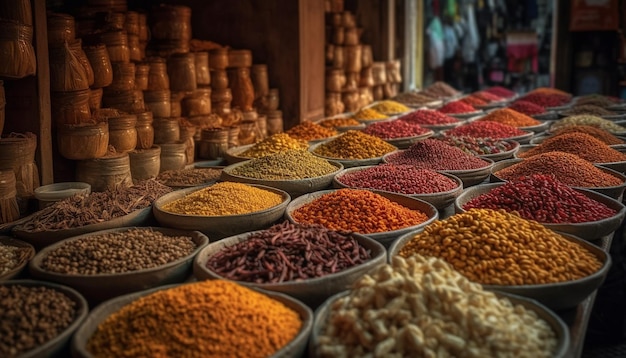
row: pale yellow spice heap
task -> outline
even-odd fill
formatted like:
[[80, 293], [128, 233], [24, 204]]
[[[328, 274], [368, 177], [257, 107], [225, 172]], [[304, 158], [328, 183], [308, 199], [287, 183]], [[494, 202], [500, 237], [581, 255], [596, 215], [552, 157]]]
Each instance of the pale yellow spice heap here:
[[358, 119], [359, 120], [373, 120], [384, 119], [388, 118], [388, 116], [382, 113], [370, 108], [365, 108], [358, 111], [358, 112], [354, 114], [354, 118]]
[[267, 209], [282, 203], [283, 199], [280, 195], [273, 192], [248, 185], [240, 183], [230, 182], [222, 182], [194, 192], [182, 198], [167, 204], [163, 206], [162, 210], [177, 214], [203, 216], [214, 216], [237, 215], [250, 213]]
[[390, 100], [385, 100], [376, 104], [370, 108], [374, 110], [387, 115], [392, 114], [402, 113], [410, 111], [410, 108], [403, 104], [396, 101]]
[[256, 144], [247, 150], [238, 155], [242, 157], [251, 158], [259, 158], [285, 150], [294, 149], [307, 150], [309, 145], [307, 141], [295, 139], [285, 133], [279, 133], [271, 136]]

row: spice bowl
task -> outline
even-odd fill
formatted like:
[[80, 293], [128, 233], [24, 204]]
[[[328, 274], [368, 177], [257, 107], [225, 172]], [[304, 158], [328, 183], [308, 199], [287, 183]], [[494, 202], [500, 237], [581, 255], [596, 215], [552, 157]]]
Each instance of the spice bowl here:
[[388, 139], [383, 139], [388, 143], [400, 149], [405, 149], [409, 147], [413, 144], [419, 141], [427, 139], [434, 135], [434, 131], [432, 129], [427, 132], [423, 134], [415, 136], [409, 137], [396, 138]]
[[[91, 311], [85, 321], [78, 329], [75, 333], [71, 345], [73, 356], [84, 358], [91, 358], [96, 357], [87, 349], [87, 344], [91, 338], [96, 332], [99, 325], [112, 315], [119, 311], [125, 306], [144, 297], [159, 291], [182, 286], [178, 284], [174, 285], [160, 286], [155, 288], [129, 294], [106, 301]], [[312, 310], [301, 302], [283, 294], [257, 289], [254, 290], [282, 303], [287, 307], [293, 310], [299, 315], [302, 322], [302, 326], [296, 336], [286, 345], [268, 358], [278, 358], [297, 357], [302, 355], [306, 349], [306, 345], [311, 331], [314, 317]]]
[[[526, 298], [533, 299], [553, 310], [565, 309], [574, 307], [585, 299], [599, 287], [604, 281], [611, 265], [611, 257], [605, 251], [589, 242], [573, 235], [563, 233], [559, 233], [564, 238], [577, 244], [591, 253], [602, 263], [601, 269], [586, 277], [580, 279], [562, 282], [545, 284], [523, 285], [482, 285], [486, 290], [503, 292], [521, 296]], [[399, 253], [406, 243], [410, 241], [418, 232], [413, 232], [405, 235], [396, 240], [388, 250], [388, 256], [390, 260]]]
[[337, 169], [333, 172], [322, 176], [300, 179], [284, 180], [277, 180], [259, 179], [233, 174], [232, 171], [248, 162], [241, 162], [230, 165], [223, 170], [221, 176], [221, 180], [226, 181], [254, 184], [262, 185], [279, 189], [285, 191], [293, 198], [308, 193], [328, 188], [331, 184], [333, 179], [336, 174], [343, 170], [343, 165], [335, 161], [327, 161]]
[[479, 157], [485, 159], [489, 159], [495, 162], [507, 159], [513, 158], [520, 148], [520, 144], [518, 142], [510, 140], [504, 141], [507, 142], [513, 146], [512, 149], [503, 152], [491, 154], [487, 154], [479, 155]]
[[43, 261], [55, 250], [73, 241], [82, 240], [100, 235], [124, 233], [135, 228], [126, 227], [100, 231], [69, 238], [49, 246], [40, 251], [30, 262], [29, 267], [30, 273], [36, 278], [66, 285], [78, 291], [91, 303], [99, 303], [114, 297], [162, 285], [182, 282], [188, 278], [191, 273], [193, 259], [197, 253], [209, 243], [208, 236], [196, 231], [187, 231], [157, 227], [147, 227], [148, 230], [158, 232], [168, 236], [181, 236], [190, 237], [196, 246], [192, 252], [180, 258], [155, 267], [131, 271], [106, 274], [72, 274], [55, 272], [44, 268]]
[[510, 137], [506, 138], [502, 138], [503, 140], [514, 141], [515, 141], [521, 144], [521, 145], [528, 144], [535, 134], [534, 132], [530, 131], [526, 131], [526, 134], [525, 134], [518, 136]]
[[[626, 207], [619, 201], [607, 196], [588, 189], [578, 188], [572, 188], [587, 197], [603, 204], [616, 211], [615, 215], [605, 219], [579, 223], [540, 223], [553, 231], [574, 235], [585, 240], [592, 241], [597, 240], [614, 232], [620, 225], [626, 215]], [[489, 183], [465, 189], [462, 194], [458, 196], [454, 203], [455, 213], [461, 213], [466, 211], [462, 207], [473, 199], [505, 184], [506, 183]]]
[[281, 196], [282, 202], [279, 204], [267, 209], [245, 214], [217, 216], [205, 216], [178, 214], [163, 210], [164, 205], [182, 198], [196, 191], [201, 190], [206, 187], [197, 187], [179, 190], [165, 195], [156, 200], [153, 204], [153, 209], [154, 217], [161, 226], [185, 230], [199, 231], [205, 234], [213, 241], [226, 237], [250, 231], [257, 230], [268, 227], [282, 217], [287, 206], [291, 200], [290, 195], [286, 192], [276, 188], [255, 184], [247, 184], [254, 187], [272, 192]]
[[[441, 210], [453, 204], [456, 197], [462, 193], [463, 189], [463, 182], [457, 177], [451, 174], [442, 172], [441, 174], [451, 179], [457, 183], [457, 186], [453, 189], [447, 191], [434, 193], [408, 194], [403, 194], [405, 195], [422, 200], [429, 203], [439, 210]], [[342, 176], [346, 174], [361, 171], [376, 166], [365, 166], [361, 167], [357, 167], [345, 169], [337, 173], [333, 179], [333, 186], [336, 188], [356, 188], [344, 184], [341, 180]]]
[[[560, 317], [540, 303], [535, 300], [504, 292], [494, 291], [494, 294], [500, 298], [507, 298], [514, 306], [520, 305], [527, 309], [533, 311], [540, 318], [547, 322], [554, 332], [557, 340], [557, 345], [554, 353], [551, 357], [558, 358], [567, 358], [571, 344], [570, 339], [569, 329]], [[344, 291], [333, 296], [324, 302], [315, 312], [315, 317], [308, 347], [309, 356], [314, 357], [320, 356], [318, 349], [320, 344], [319, 339], [324, 330], [332, 310], [338, 300], [347, 296], [350, 291]]]
[[362, 166], [375, 165], [381, 163], [383, 159], [383, 156], [373, 158], [361, 159], [356, 159], [336, 158], [328, 157], [320, 155], [315, 153], [315, 149], [326, 142], [322, 142], [313, 145], [309, 147], [309, 151], [316, 156], [327, 160], [337, 162], [343, 165], [344, 168], [348, 168]]
[[[574, 187], [572, 188], [588, 189], [620, 201], [626, 188], [626, 176], [624, 174], [598, 164], [594, 164], [594, 166], [606, 173], [621, 179], [622, 183], [618, 186], [594, 187]], [[500, 182], [504, 182], [505, 180], [497, 176], [497, 172], [503, 169], [522, 162], [524, 159], [517, 158], [515, 159], [510, 159], [497, 162], [492, 169], [492, 172], [488, 179], [491, 183]], [[541, 173], [544, 174], [551, 174], [549, 173]]]
[[249, 144], [247, 145], [239, 146], [228, 148], [224, 154], [224, 158], [228, 165], [252, 159], [252, 158], [241, 156], [241, 152], [242, 153], [251, 148], [256, 144]]
[[538, 120], [547, 121], [554, 121], [559, 119], [559, 114], [558, 116], [557, 112], [551, 111], [546, 111], [546, 112], [538, 114], [532, 115], [531, 117]]
[[461, 119], [465, 119], [467, 120], [472, 118], [475, 117], [483, 115], [485, 113], [481, 110], [477, 110], [472, 112], [458, 113], [444, 113], [447, 115], [457, 118]]
[[[276, 283], [255, 283], [244, 281], [237, 281], [238, 283], [248, 287], [257, 288], [288, 295], [303, 302], [313, 308], [317, 307], [329, 297], [348, 288], [353, 282], [372, 269], [384, 264], [386, 260], [386, 248], [378, 242], [361, 234], [352, 233], [351, 235], [361, 246], [370, 251], [371, 258], [367, 262], [330, 274], [320, 277], [287, 281]], [[226, 248], [245, 241], [259, 231], [229, 237], [211, 244], [198, 253], [194, 261], [194, 275], [198, 280], [215, 279], [227, 279], [206, 266], [211, 257]]]
[[66, 286], [44, 281], [32, 280], [12, 280], [0, 283], [0, 286], [9, 287], [7, 286], [41, 287], [54, 290], [59, 292], [74, 302], [75, 313], [73, 321], [55, 337], [40, 345], [17, 356], [22, 357], [44, 357], [69, 356], [69, 342], [74, 333], [85, 320], [89, 310], [87, 302], [83, 296], [75, 290]]
[[420, 124], [422, 127], [433, 130], [434, 132], [439, 133], [443, 131], [457, 127], [466, 123], [467, 123], [467, 120], [458, 120], [457, 122], [451, 123], [442, 124], [422, 125]]
[[0, 274], [0, 282], [9, 280], [17, 278], [21, 274], [23, 270], [35, 254], [35, 250], [33, 246], [23, 241], [19, 240], [6, 236], [0, 236], [0, 246], [9, 246], [14, 248], [18, 250], [17, 254], [16, 252], [17, 257], [16, 264], [7, 271]]
[[[417, 230], [421, 230], [426, 226], [439, 218], [438, 210], [431, 204], [423, 200], [411, 197], [406, 195], [383, 191], [373, 190], [367, 189], [409, 209], [414, 210], [418, 210], [425, 214], [429, 219], [419, 224], [410, 226], [396, 230], [384, 232], [368, 233], [360, 233], [363, 235], [377, 241], [387, 248], [396, 239], [400, 236], [408, 232], [413, 232]], [[334, 192], [339, 189], [324, 190], [306, 194], [295, 199], [288, 205], [285, 214], [286, 219], [294, 223], [298, 223], [292, 216], [293, 212], [303, 206], [308, 204], [325, 195]]]
[[547, 130], [551, 124], [551, 122], [547, 121], [542, 121], [542, 123], [537, 125], [532, 126], [518, 127], [520, 129], [529, 132], [538, 133], [543, 132]]

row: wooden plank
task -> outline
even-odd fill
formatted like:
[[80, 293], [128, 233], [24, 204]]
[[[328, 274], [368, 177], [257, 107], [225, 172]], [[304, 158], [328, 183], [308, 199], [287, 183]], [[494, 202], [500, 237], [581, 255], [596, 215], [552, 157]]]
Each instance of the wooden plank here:
[[36, 102], [38, 117], [38, 146], [36, 156], [36, 160], [39, 167], [41, 185], [53, 183], [53, 172], [51, 123], [50, 96], [49, 86], [50, 81], [48, 50], [46, 7], [46, 0], [32, 0], [31, 4], [33, 8], [34, 40], [34, 44], [37, 61], [36, 90], [38, 100]]
[[325, 89], [324, 64], [324, 33], [325, 29], [324, 10], [324, 0], [299, 0], [299, 74], [300, 100], [299, 121], [321, 119], [324, 115]]

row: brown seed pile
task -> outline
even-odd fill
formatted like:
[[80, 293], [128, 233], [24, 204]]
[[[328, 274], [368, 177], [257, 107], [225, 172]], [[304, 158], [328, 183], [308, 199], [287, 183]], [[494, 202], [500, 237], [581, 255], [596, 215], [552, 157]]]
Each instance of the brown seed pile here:
[[192, 253], [197, 247], [191, 237], [181, 236], [169, 236], [149, 228], [135, 228], [127, 231], [116, 232], [90, 236], [67, 242], [63, 245], [49, 252], [43, 259], [41, 264], [43, 269], [54, 272], [73, 275], [93, 275], [122, 273], [147, 269], [163, 265], [175, 261]]
[[17, 356], [44, 344], [57, 336], [72, 323], [76, 315], [76, 303], [71, 299], [59, 291], [42, 286], [36, 287], [17, 285], [0, 285], [0, 356], [7, 357]]
[[578, 132], [576, 133], [585, 133], [590, 135], [600, 140], [608, 145], [624, 144], [625, 142], [621, 139], [612, 134], [606, 130], [599, 128], [591, 126], [581, 125], [572, 125], [574, 126], [569, 126], [558, 129], [554, 133], [555, 136], [562, 134]]
[[162, 184], [172, 187], [195, 185], [210, 184], [216, 182], [220, 177], [222, 170], [221, 168], [197, 168], [193, 169], [170, 170], [161, 173], [157, 176], [156, 180]]
[[324, 159], [316, 156], [307, 151], [297, 150], [287, 150], [263, 157], [250, 160], [239, 166], [232, 169], [231, 174], [251, 178], [266, 180], [293, 180], [318, 177], [330, 174], [337, 171], [338, 167], [334, 166]]
[[10, 271], [20, 265], [28, 258], [32, 251], [31, 247], [21, 247], [9, 245], [0, 242], [0, 275]]
[[576, 280], [586, 277], [598, 271], [602, 265], [596, 256], [580, 245], [566, 239], [559, 234], [532, 220], [523, 219], [516, 213], [508, 213], [504, 210], [472, 209], [464, 213], [454, 215], [447, 219], [434, 222], [406, 243], [399, 252], [399, 256], [407, 257], [416, 254], [444, 259], [471, 281], [491, 285], [520, 285], [543, 284]]
[[395, 151], [396, 147], [377, 137], [369, 135], [359, 131], [350, 130], [336, 138], [321, 144], [312, 153], [325, 157], [343, 159], [367, 159], [381, 157], [386, 154]]
[[583, 133], [567, 133], [548, 138], [539, 145], [525, 152], [517, 154], [521, 158], [528, 158], [535, 155], [555, 151], [560, 151], [573, 154], [593, 163], [606, 163], [626, 161], [626, 154], [620, 152], [610, 147], [603, 142], [590, 135]]
[[99, 192], [93, 192], [88, 195], [76, 195], [60, 201], [38, 212], [26, 222], [16, 226], [14, 230], [33, 232], [63, 230], [107, 221], [150, 206], [154, 200], [172, 191], [170, 187], [161, 184], [154, 180], [150, 179], [128, 188], [118, 188], [114, 190]]
[[600, 116], [614, 115], [615, 113], [604, 108], [593, 104], [584, 104], [580, 105], [577, 105], [560, 113], [567, 116], [583, 114], [587, 114], [591, 115]]

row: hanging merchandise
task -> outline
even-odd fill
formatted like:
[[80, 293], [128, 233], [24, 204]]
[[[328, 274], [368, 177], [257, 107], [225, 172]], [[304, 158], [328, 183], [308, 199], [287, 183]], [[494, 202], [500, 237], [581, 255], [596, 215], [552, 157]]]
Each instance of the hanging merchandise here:
[[466, 24], [466, 28], [467, 30], [462, 42], [461, 46], [463, 58], [466, 63], [471, 63], [476, 61], [477, 55], [477, 51], [480, 45], [480, 38], [476, 21], [475, 15], [474, 8], [473, 4], [467, 4], [464, 9], [462, 15]]
[[459, 43], [458, 41], [457, 34], [455, 28], [452, 24], [443, 24], [444, 44], [444, 56], [445, 60], [453, 58], [458, 48]]
[[427, 31], [428, 36], [430, 44], [429, 53], [429, 65], [431, 69], [435, 69], [440, 67], [443, 65], [445, 54], [444, 37], [443, 28], [439, 17], [434, 17], [428, 26]]
[[535, 73], [538, 72], [538, 40], [537, 33], [533, 32], [508, 32], [506, 38], [506, 50], [508, 61], [508, 71], [513, 72], [522, 73], [530, 71]]
[[594, 31], [617, 30], [619, 27], [619, 16], [620, 12], [618, 0], [578, 0], [573, 2], [570, 17], [570, 31]]

